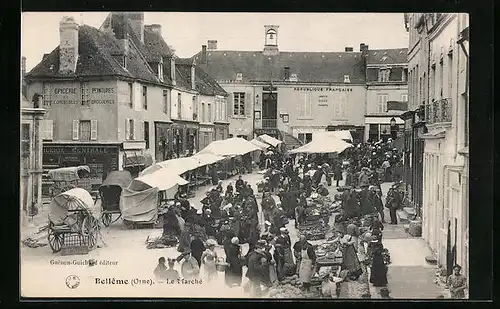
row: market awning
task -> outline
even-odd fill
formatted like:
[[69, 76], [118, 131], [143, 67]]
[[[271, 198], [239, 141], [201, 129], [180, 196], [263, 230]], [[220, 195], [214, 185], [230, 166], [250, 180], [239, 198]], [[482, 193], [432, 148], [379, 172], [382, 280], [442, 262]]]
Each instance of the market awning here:
[[365, 119], [365, 124], [375, 124], [390, 125], [390, 122], [393, 117], [396, 121], [397, 126], [398, 125], [402, 125], [405, 123], [403, 119], [402, 119], [398, 116], [378, 117], [374, 117], [366, 116]]
[[264, 150], [270, 147], [270, 145], [260, 141], [256, 139], [254, 139], [250, 141], [251, 143], [260, 148]]
[[274, 147], [278, 146], [280, 144], [284, 142], [282, 141], [277, 139], [266, 134], [264, 134], [257, 137], [257, 138], [266, 143]]
[[151, 155], [149, 154], [139, 154], [135, 153], [130, 155], [126, 155], [124, 159], [123, 167], [134, 167], [139, 166], [148, 167], [152, 165], [153, 164], [153, 160]]
[[191, 157], [192, 158], [198, 161], [198, 167], [200, 167], [208, 165], [224, 160], [225, 158], [221, 156], [209, 153], [197, 153], [197, 154]]
[[101, 187], [106, 186], [121, 186], [119, 187], [124, 188], [128, 187], [132, 180], [132, 177], [129, 171], [125, 170], [121, 171], [113, 171], [109, 173], [104, 181], [102, 182]]
[[328, 136], [332, 136], [343, 140], [352, 142], [353, 139], [350, 131], [348, 130], [340, 130], [338, 131], [334, 131], [314, 132], [313, 135], [313, 140], [316, 138], [323, 136], [330, 137]]
[[156, 163], [156, 164], [149, 167], [142, 171], [140, 175], [142, 176], [147, 175], [162, 169], [168, 169], [171, 174], [180, 175], [188, 171], [193, 170], [199, 167], [198, 160], [192, 157], [185, 157], [183, 158], [173, 159], [160, 162]]
[[346, 148], [352, 147], [352, 145], [336, 137], [330, 136], [321, 136], [316, 139], [305, 145], [290, 151], [290, 153], [339, 153], [343, 152]]
[[198, 154], [210, 153], [221, 156], [232, 156], [243, 155], [255, 151], [260, 151], [261, 149], [245, 139], [236, 137], [223, 140], [214, 141], [202, 150]]
[[177, 185], [184, 185], [189, 182], [177, 175], [172, 173], [169, 169], [160, 169], [150, 174], [143, 176], [141, 176], [133, 180], [129, 187], [132, 190], [137, 190], [138, 187], [142, 187], [140, 183], [145, 184], [153, 188], [158, 188], [160, 191], [167, 190]]

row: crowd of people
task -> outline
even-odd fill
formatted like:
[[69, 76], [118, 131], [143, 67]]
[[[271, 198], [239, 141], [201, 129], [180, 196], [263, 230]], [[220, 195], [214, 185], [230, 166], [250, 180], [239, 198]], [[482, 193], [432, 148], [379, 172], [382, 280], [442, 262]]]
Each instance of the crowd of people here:
[[[294, 218], [296, 228], [307, 220], [306, 209], [311, 206], [307, 199], [313, 195], [328, 196], [333, 185], [341, 193], [335, 198], [341, 200], [341, 217], [349, 223], [344, 231], [338, 231], [343, 253], [342, 268], [354, 281], [363, 271], [360, 263], [365, 263], [370, 271], [370, 283], [378, 287], [385, 287], [387, 283], [387, 263], [382, 238], [385, 220], [381, 188], [381, 182], [390, 181], [395, 183], [388, 193], [385, 205], [390, 211], [390, 224], [397, 224], [396, 211], [403, 207], [404, 194], [399, 187], [402, 174], [402, 159], [390, 140], [383, 142], [359, 144], [346, 150], [340, 155], [315, 155], [301, 156], [273, 148], [259, 157], [261, 169], [265, 170], [262, 181], [257, 184], [257, 193], [240, 175], [234, 185], [230, 182], [224, 189], [220, 181], [206, 193], [206, 197], [201, 202], [202, 208], [198, 210], [189, 202], [185, 194], [180, 191], [170, 203], [164, 218], [164, 235], [179, 237], [178, 250], [181, 254], [177, 260], [182, 262], [182, 277], [193, 278], [199, 276], [203, 264], [208, 281], [217, 273], [216, 265], [222, 258], [217, 256], [215, 248], [218, 244], [224, 247], [225, 283], [229, 286], [241, 286], [243, 274], [249, 279], [249, 285], [244, 288], [254, 296], [262, 295], [264, 288], [295, 274], [299, 277], [304, 291], [309, 289], [312, 276], [316, 270], [316, 253], [305, 235], [299, 235], [297, 242], [293, 243], [286, 225]], [[174, 260], [169, 259], [167, 268], [162, 260], [155, 273], [165, 272], [174, 277], [179, 276], [172, 271]], [[364, 216], [370, 220], [369, 231], [360, 235], [358, 226], [354, 223]], [[256, 196], [262, 192], [261, 209], [260, 213]], [[248, 250], [244, 255], [240, 246], [248, 242]], [[259, 215], [264, 224], [261, 229]], [[244, 265], [248, 269], [243, 272]]]

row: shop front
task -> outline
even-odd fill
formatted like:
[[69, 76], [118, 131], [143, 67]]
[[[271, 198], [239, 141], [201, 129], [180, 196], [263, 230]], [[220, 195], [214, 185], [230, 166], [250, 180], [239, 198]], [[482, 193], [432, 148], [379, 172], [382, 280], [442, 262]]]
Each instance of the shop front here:
[[122, 168], [129, 171], [133, 178], [138, 177], [141, 171], [153, 164], [153, 159], [151, 154], [145, 150], [145, 142], [137, 141], [132, 142], [123, 142], [121, 146], [122, 158]]
[[199, 134], [199, 123], [194, 121], [178, 120], [174, 120], [172, 125], [173, 139], [173, 150], [177, 157], [183, 157], [189, 154], [195, 153], [199, 150], [198, 146]]
[[44, 143], [43, 148], [43, 166], [44, 170], [65, 167], [84, 165], [89, 166], [91, 174], [90, 175], [92, 185], [97, 186], [101, 184], [109, 172], [119, 170], [119, 144], [66, 144]]
[[366, 116], [365, 121], [365, 141], [377, 141], [381, 139], [386, 140], [391, 137], [393, 138], [403, 132], [404, 132], [404, 127], [405, 121], [398, 116], [385, 116], [381, 117], [373, 116]]
[[201, 150], [207, 146], [213, 141], [215, 140], [215, 130], [213, 125], [209, 125], [205, 124], [204, 125], [200, 124], [199, 133], [199, 137], [198, 142], [199, 150]]
[[170, 157], [173, 152], [173, 141], [172, 122], [158, 122], [154, 121], [155, 131], [155, 145], [156, 143], [155, 152], [155, 158], [156, 162], [164, 161], [170, 159]]
[[223, 140], [228, 138], [229, 136], [229, 124], [227, 123], [219, 123], [215, 122], [214, 127], [214, 140]]

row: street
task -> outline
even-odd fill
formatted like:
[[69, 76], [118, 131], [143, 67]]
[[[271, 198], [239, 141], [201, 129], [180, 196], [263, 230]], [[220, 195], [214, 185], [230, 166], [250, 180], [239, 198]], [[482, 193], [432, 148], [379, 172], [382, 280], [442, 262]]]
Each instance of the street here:
[[[120, 220], [106, 228], [102, 227], [103, 246], [92, 251], [87, 255], [65, 256], [53, 254], [49, 246], [37, 248], [21, 247], [21, 277], [23, 281], [23, 295], [36, 297], [49, 294], [58, 297], [85, 297], [94, 296], [121, 297], [130, 296], [130, 290], [121, 288], [120, 285], [108, 285], [104, 286], [96, 284], [96, 279], [151, 279], [159, 257], [174, 258], [179, 255], [175, 248], [157, 249], [146, 249], [145, 241], [148, 235], [161, 234], [161, 229], [125, 229]], [[402, 225], [392, 226], [387, 224], [384, 233], [384, 246], [388, 248], [391, 255], [392, 263], [389, 267], [388, 279], [392, 298], [434, 298], [442, 293], [433, 282], [436, 266], [426, 266], [425, 256], [430, 254], [422, 239], [413, 238], [404, 232]], [[227, 297], [248, 297], [241, 287], [227, 288], [224, 283], [224, 274], [219, 271], [217, 279], [207, 285], [205, 281], [202, 285], [156, 284], [150, 286], [136, 285], [134, 296], [155, 297], [212, 297], [216, 298]], [[76, 266], [70, 265], [54, 265], [58, 263], [72, 261], [84, 261], [92, 258], [101, 261], [108, 261], [110, 265], [117, 261], [117, 265]], [[197, 189], [195, 197], [190, 199], [196, 209], [201, 207], [200, 201], [211, 186]], [[76, 275], [82, 281], [77, 289], [66, 288], [65, 280], [70, 275]], [[243, 175], [243, 179], [249, 182], [256, 192], [256, 183], [263, 175], [255, 173]], [[287, 225], [293, 245], [298, 238], [293, 220]], [[223, 247], [219, 245], [216, 249], [219, 256], [224, 257]], [[378, 298], [378, 290], [372, 287], [371, 292], [373, 298]], [[223, 181], [224, 189], [230, 181], [234, 184], [236, 178]], [[382, 184], [384, 194], [389, 189], [390, 183]], [[243, 243], [242, 248], [243, 255], [248, 251], [248, 245]], [[331, 196], [337, 193], [334, 186], [329, 188]], [[201, 278], [205, 280], [202, 266]], [[176, 269], [180, 272], [180, 265], [176, 264]], [[42, 238], [42, 242], [46, 242], [46, 238]], [[247, 280], [244, 275], [243, 284]], [[258, 200], [260, 210], [260, 197]]]

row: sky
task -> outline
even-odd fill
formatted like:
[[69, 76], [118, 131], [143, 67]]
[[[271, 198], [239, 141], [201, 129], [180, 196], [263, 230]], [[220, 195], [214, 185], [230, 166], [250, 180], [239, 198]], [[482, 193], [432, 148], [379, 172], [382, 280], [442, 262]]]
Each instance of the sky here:
[[[333, 52], [344, 51], [344, 47], [352, 47], [358, 52], [360, 43], [365, 43], [372, 49], [399, 48], [408, 47], [408, 35], [404, 27], [403, 13], [236, 13], [175, 13], [145, 12], [144, 24], [160, 24], [162, 28], [162, 35], [167, 43], [173, 47], [179, 57], [190, 57], [200, 51], [202, 45], [206, 45], [208, 40], [218, 40], [218, 50], [237, 50], [258, 51], [264, 48], [264, 25], [279, 25], [278, 34], [278, 46], [281, 51], [310, 52]], [[59, 23], [63, 16], [73, 16], [78, 23], [99, 28], [109, 12], [26, 12], [22, 14], [21, 37], [21, 54], [27, 58], [26, 65], [28, 71], [38, 64], [45, 53], [49, 53], [59, 45]]]

